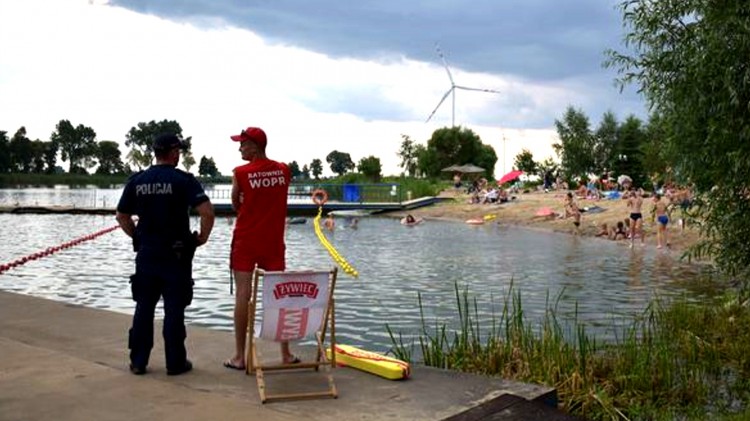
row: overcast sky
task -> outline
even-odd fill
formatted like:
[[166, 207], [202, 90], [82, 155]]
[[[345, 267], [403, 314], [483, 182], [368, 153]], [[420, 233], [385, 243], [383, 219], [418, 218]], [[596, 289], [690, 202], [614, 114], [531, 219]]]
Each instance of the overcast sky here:
[[228, 139], [246, 126], [260, 126], [269, 134], [268, 156], [286, 163], [295, 160], [302, 166], [335, 150], [350, 153], [355, 163], [371, 154], [381, 159], [384, 174], [399, 174], [397, 153], [404, 134], [424, 144], [435, 129], [451, 125], [452, 111], [450, 94], [429, 122], [424, 122], [452, 85], [435, 46], [439, 45], [456, 85], [500, 91], [496, 93], [455, 90], [455, 123], [472, 129], [498, 152], [497, 177], [510, 170], [515, 156], [523, 147], [531, 150], [537, 161], [553, 155], [554, 125], [569, 104], [585, 112], [595, 126], [608, 109], [621, 120], [631, 113], [645, 119], [644, 102], [630, 89], [621, 94], [614, 84], [615, 72], [602, 66], [606, 48], [621, 49], [622, 29], [618, 0], [477, 0], [470, 2], [443, 0], [314, 1], [182, 0], [2, 0], [0, 4], [0, 128], [11, 136], [23, 125], [31, 139], [47, 140], [61, 118], [94, 128], [98, 139], [123, 142], [127, 131], [139, 122], [168, 119], [180, 122], [185, 136], [192, 136], [195, 159], [212, 156], [224, 175], [240, 162], [236, 144]]

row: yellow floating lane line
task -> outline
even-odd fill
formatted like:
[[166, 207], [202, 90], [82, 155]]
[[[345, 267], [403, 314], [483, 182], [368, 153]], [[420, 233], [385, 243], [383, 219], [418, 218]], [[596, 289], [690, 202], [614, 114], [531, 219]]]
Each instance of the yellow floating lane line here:
[[340, 254], [324, 235], [320, 226], [320, 220], [322, 216], [322, 207], [319, 207], [318, 213], [314, 220], [314, 228], [316, 235], [321, 243], [335, 262], [341, 267], [344, 272], [358, 279], [358, 271], [351, 266], [344, 257], [340, 255]]

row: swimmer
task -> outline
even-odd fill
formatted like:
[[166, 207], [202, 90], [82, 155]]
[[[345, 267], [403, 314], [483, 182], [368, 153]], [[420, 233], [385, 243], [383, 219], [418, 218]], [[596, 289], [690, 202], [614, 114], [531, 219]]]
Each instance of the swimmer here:
[[330, 231], [334, 231], [335, 229], [335, 222], [332, 213], [329, 213], [326, 218], [324, 222], [324, 228], [325, 228]]

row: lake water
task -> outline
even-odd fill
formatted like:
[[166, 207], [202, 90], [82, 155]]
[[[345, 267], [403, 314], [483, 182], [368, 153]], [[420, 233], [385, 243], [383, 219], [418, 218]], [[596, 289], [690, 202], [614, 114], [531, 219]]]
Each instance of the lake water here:
[[[650, 248], [632, 250], [617, 242], [492, 225], [470, 226], [460, 223], [429, 221], [415, 227], [404, 227], [395, 219], [380, 217], [361, 218], [358, 229], [343, 228], [344, 220], [340, 217], [337, 231], [328, 234], [329, 240], [361, 274], [357, 280], [341, 272], [336, 290], [337, 308], [336, 316], [338, 341], [382, 352], [391, 347], [385, 324], [407, 335], [417, 333], [421, 327], [417, 296], [421, 292], [426, 319], [430, 325], [456, 322], [455, 284], [466, 288], [477, 301], [480, 319], [488, 320], [502, 311], [502, 300], [511, 286], [521, 292], [525, 314], [532, 322], [543, 316], [547, 300], [559, 297], [558, 316], [573, 316], [577, 308], [578, 319], [586, 322], [599, 338], [611, 337], [613, 329], [641, 312], [655, 294], [664, 297], [688, 294], [675, 280], [688, 280], [697, 277], [698, 268], [681, 263], [673, 255]], [[130, 314], [134, 310], [127, 281], [134, 268], [130, 239], [118, 230], [0, 274], [0, 289]], [[229, 293], [228, 255], [233, 219], [218, 217], [210, 242], [197, 251], [194, 264], [195, 298], [187, 313], [188, 322], [230, 332], [233, 298]], [[0, 214], [0, 265], [115, 225], [114, 216]], [[289, 270], [329, 268], [333, 263], [313, 232], [312, 218], [304, 224], [287, 227], [287, 265]], [[46, 195], [35, 192], [37, 204], [63, 204], [72, 199], [61, 188]], [[117, 191], [96, 194], [116, 201]], [[14, 193], [16, 199], [27, 198], [21, 190]], [[84, 197], [78, 190], [70, 189], [71, 196]], [[1, 190], [0, 205], [10, 195]]]

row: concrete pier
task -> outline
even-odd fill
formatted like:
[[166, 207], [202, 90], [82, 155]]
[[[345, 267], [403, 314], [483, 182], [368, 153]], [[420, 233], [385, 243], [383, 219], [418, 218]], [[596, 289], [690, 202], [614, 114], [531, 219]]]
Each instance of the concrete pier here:
[[[179, 376], [166, 376], [160, 326], [157, 321], [155, 343], [148, 374], [133, 376], [128, 369], [127, 333], [131, 316], [117, 313], [0, 291], [0, 420], [155, 420], [263, 420], [268, 421], [303, 420], [475, 420], [576, 419], [555, 410], [556, 394], [552, 388], [423, 367], [414, 367], [412, 378], [404, 381], [391, 381], [349, 368], [335, 368], [333, 372], [339, 393], [338, 399], [313, 400], [260, 404], [255, 377], [222, 367], [222, 361], [232, 353], [233, 341], [231, 333], [188, 325], [187, 352], [195, 367], [193, 371]], [[321, 374], [310, 371], [270, 375], [267, 380], [270, 386], [283, 389], [302, 386], [319, 381]], [[261, 352], [270, 360], [278, 356], [276, 344], [265, 344]], [[304, 354], [308, 349], [295, 349]]]

